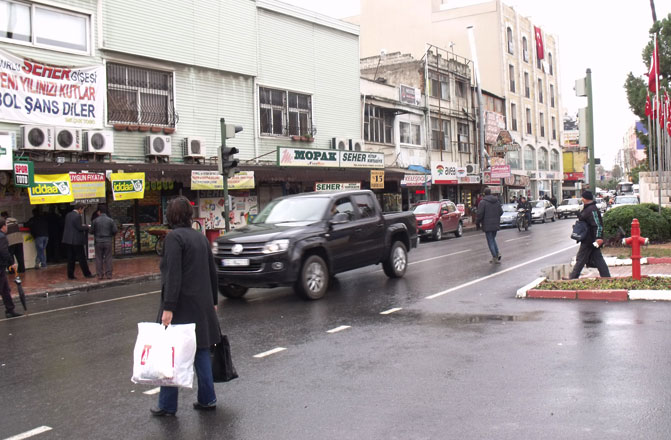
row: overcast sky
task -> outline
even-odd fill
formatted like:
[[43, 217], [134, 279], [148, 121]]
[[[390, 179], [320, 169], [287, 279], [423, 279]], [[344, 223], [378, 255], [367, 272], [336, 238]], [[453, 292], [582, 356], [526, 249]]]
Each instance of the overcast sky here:
[[[639, 76], [647, 72], [642, 60], [641, 53], [649, 38], [648, 31], [652, 24], [652, 17], [649, 0], [621, 0], [616, 2], [588, 0], [512, 0], [505, 3], [515, 8], [518, 13], [528, 17], [545, 32], [553, 33], [558, 37], [560, 54], [560, 75], [563, 106], [571, 114], [577, 113], [578, 108], [586, 106], [586, 98], [576, 98], [573, 89], [575, 79], [585, 76], [585, 72], [588, 67], [592, 69], [595, 128], [596, 157], [600, 157], [607, 168], [612, 167], [617, 150], [621, 147], [625, 132], [637, 118], [630, 112], [623, 84], [629, 71]], [[337, 18], [359, 14], [359, 0], [282, 0], [282, 1]], [[658, 20], [671, 13], [671, 0], [656, 0], [655, 4]], [[413, 0], [407, 0], [408, 7], [412, 7]]]

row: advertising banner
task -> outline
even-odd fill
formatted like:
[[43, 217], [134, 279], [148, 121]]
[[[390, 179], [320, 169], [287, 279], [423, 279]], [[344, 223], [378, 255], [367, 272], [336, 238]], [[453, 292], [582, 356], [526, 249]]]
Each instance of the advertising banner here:
[[285, 167], [321, 167], [344, 168], [384, 168], [384, 153], [344, 151], [340, 150], [308, 149], [288, 147], [277, 147], [277, 165]]
[[71, 186], [75, 201], [87, 204], [98, 203], [103, 203], [106, 201], [105, 180], [105, 174], [89, 173], [70, 173]]
[[406, 174], [401, 181], [401, 186], [425, 186], [423, 185], [431, 186], [431, 176], [424, 174]]
[[431, 162], [431, 168], [432, 180], [434, 184], [458, 184], [457, 172], [457, 168], [460, 166], [456, 163], [446, 162]]
[[382, 170], [371, 170], [370, 173], [370, 188], [373, 189], [384, 189], [384, 171]]
[[[16, 141], [16, 137], [13, 132], [5, 131], [0, 131], [0, 170], [12, 170], [13, 162], [13, 151]], [[0, 107], [2, 107], [2, 79], [0, 75]]]
[[[191, 190], [223, 190], [223, 176], [216, 171], [191, 170]], [[228, 190], [237, 190], [254, 189], [255, 185], [254, 175], [254, 171], [240, 171], [228, 179]]]
[[34, 165], [32, 161], [18, 161], [14, 163], [14, 186], [23, 188], [27, 188], [33, 185], [34, 179]]
[[145, 172], [140, 172], [138, 173], [111, 173], [110, 177], [113, 193], [113, 197], [115, 201], [135, 199], [144, 199], [145, 181]]
[[361, 188], [360, 182], [321, 182], [315, 184], [315, 191], [319, 192], [330, 191], [338, 191], [353, 190], [357, 190]]
[[490, 111], [485, 111], [485, 144], [493, 144], [496, 142], [500, 132], [505, 129], [505, 120], [503, 115], [501, 114]]
[[255, 189], [255, 180], [254, 171], [239, 171], [232, 177], [228, 179], [228, 190], [238, 190]]
[[510, 165], [493, 165], [491, 168], [491, 177], [495, 179], [506, 178], [510, 176], [511, 174], [511, 169]]
[[487, 185], [499, 185], [501, 184], [501, 180], [492, 178], [491, 173], [490, 171], [485, 171], [484, 174], [484, 184]]
[[64, 174], [42, 175], [34, 175], [34, 184], [28, 189], [30, 202], [31, 205], [38, 204], [65, 203], [74, 202], [74, 197], [71, 185], [70, 174]]
[[105, 69], [103, 65], [80, 67], [61, 67], [42, 64], [34, 60], [16, 56], [4, 51], [0, 50], [0, 120], [26, 124], [61, 126], [74, 126], [88, 128], [103, 128], [103, 108], [105, 96]]

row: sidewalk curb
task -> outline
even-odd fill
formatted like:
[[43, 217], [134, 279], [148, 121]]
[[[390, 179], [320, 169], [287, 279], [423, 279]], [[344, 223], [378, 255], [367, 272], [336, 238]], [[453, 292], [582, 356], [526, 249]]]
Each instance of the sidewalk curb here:
[[527, 294], [529, 290], [533, 289], [548, 278], [544, 277], [540, 277], [528, 284], [517, 290], [516, 297], [519, 298], [523, 298], [527, 297]]
[[125, 285], [133, 283], [160, 279], [160, 273], [151, 274], [134, 276], [129, 276], [122, 278], [102, 281], [98, 282], [84, 283], [80, 285], [64, 287], [46, 291], [32, 293], [27, 295], [28, 299], [35, 297], [43, 298], [45, 297], [62, 295], [74, 292], [87, 292], [95, 289], [112, 287]]

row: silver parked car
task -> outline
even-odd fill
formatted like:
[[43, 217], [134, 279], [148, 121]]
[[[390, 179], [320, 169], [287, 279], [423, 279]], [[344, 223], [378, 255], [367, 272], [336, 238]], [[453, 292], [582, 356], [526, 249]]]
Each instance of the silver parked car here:
[[607, 205], [606, 201], [602, 198], [595, 198], [595, 202], [597, 206], [597, 207], [603, 214], [606, 210], [608, 205]]
[[517, 212], [517, 203], [510, 203], [502, 205], [503, 213], [500, 218], [500, 227], [515, 227], [518, 213]]
[[557, 210], [557, 214], [560, 219], [575, 215], [577, 217], [579, 216], [581, 211], [583, 207], [583, 203], [582, 199], [574, 198], [569, 199], [564, 199], [558, 207]]
[[536, 221], [540, 221], [544, 223], [549, 219], [555, 222], [556, 218], [556, 211], [554, 206], [550, 201], [546, 200], [539, 200], [535, 201], [531, 201], [532, 211], [532, 222]]
[[640, 202], [637, 196], [633, 195], [624, 195], [615, 197], [614, 203], [611, 207], [611, 208], [615, 208], [619, 206], [632, 205], [636, 205], [640, 203]]

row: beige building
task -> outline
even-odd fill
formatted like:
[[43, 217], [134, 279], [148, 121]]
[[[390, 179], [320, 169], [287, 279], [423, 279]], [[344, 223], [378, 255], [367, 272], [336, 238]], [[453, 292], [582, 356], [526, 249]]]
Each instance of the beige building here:
[[381, 50], [387, 48], [409, 54], [420, 60], [430, 43], [440, 47], [450, 48], [455, 54], [467, 58], [472, 57], [468, 40], [467, 26], [473, 26], [482, 82], [482, 88], [505, 99], [506, 125], [514, 140], [520, 144], [521, 151], [507, 153], [507, 160], [515, 174], [528, 176], [531, 182], [528, 189], [533, 199], [545, 194], [553, 194], [561, 199], [561, 145], [559, 55], [556, 36], [542, 32], [544, 60], [538, 60], [534, 25], [531, 21], [500, 1], [414, 0], [411, 8], [406, 0], [361, 0], [361, 14], [347, 20], [360, 26], [360, 51], [362, 57], [379, 55]]

